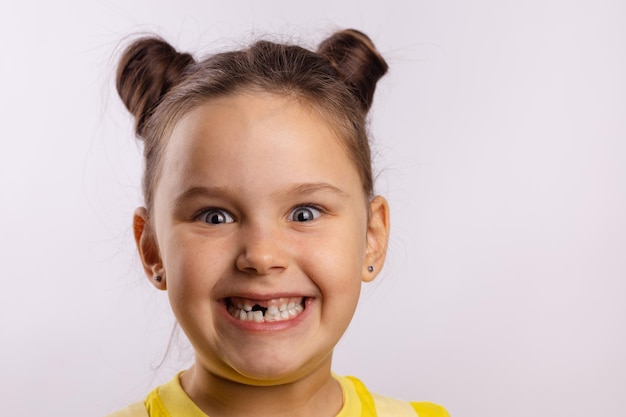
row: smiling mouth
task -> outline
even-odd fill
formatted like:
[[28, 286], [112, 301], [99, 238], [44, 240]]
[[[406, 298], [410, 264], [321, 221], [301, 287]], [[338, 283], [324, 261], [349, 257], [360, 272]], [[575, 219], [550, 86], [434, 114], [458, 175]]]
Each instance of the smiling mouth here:
[[306, 297], [286, 297], [261, 301], [235, 297], [230, 297], [225, 299], [228, 313], [233, 317], [242, 321], [250, 321], [259, 323], [284, 321], [293, 319], [302, 313], [305, 308]]

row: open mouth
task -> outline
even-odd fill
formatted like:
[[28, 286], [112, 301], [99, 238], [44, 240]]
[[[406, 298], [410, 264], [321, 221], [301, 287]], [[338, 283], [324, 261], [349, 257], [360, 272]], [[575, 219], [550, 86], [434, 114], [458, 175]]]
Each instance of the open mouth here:
[[259, 323], [284, 321], [293, 319], [302, 313], [305, 308], [306, 297], [285, 297], [267, 300], [253, 300], [237, 297], [230, 297], [225, 299], [227, 311], [232, 316], [237, 319], [244, 321], [251, 321]]

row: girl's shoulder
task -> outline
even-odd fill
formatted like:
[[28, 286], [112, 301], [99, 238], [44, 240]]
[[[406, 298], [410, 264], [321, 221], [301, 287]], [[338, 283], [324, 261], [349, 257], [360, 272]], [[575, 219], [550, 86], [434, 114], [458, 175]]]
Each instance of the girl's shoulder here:
[[[347, 401], [356, 394], [361, 406], [361, 416], [374, 417], [448, 417], [450, 416], [444, 407], [430, 402], [410, 402], [380, 395], [375, 393], [371, 393], [361, 381], [354, 377], [339, 377], [335, 376], [341, 384], [344, 391], [344, 396]], [[341, 412], [338, 417], [342, 417]], [[345, 414], [347, 416], [352, 414]]]
[[418, 417], [450, 417], [446, 409], [440, 405], [429, 402], [408, 402], [388, 397], [381, 396], [377, 394], [372, 394], [376, 410], [376, 417], [391, 417], [410, 416], [415, 417], [416, 413]]

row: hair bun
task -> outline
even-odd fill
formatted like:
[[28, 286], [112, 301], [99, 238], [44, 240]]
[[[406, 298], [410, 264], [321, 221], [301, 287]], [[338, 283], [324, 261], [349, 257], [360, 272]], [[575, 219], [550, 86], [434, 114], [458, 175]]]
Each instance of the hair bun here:
[[135, 118], [135, 128], [137, 135], [142, 136], [144, 126], [149, 116], [161, 99], [184, 75], [187, 68], [194, 63], [193, 57], [186, 53], [179, 53], [170, 45], [162, 39], [155, 37], [149, 37], [136, 40], [127, 47], [122, 56], [118, 65], [116, 84], [119, 95], [127, 108]]
[[347, 29], [335, 33], [319, 45], [317, 52], [326, 57], [337, 70], [340, 75], [351, 89], [366, 111], [370, 109], [377, 81], [388, 71], [388, 65], [377, 50], [369, 37], [360, 31], [353, 29]]

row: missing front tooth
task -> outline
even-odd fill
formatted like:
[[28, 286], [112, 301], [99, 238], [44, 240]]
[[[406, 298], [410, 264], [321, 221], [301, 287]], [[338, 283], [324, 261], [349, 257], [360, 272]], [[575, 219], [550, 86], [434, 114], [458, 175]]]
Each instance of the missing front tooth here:
[[255, 304], [252, 308], [251, 312], [252, 311], [261, 311], [265, 316], [265, 312], [267, 311], [267, 308], [265, 307], [263, 307], [257, 304]]

